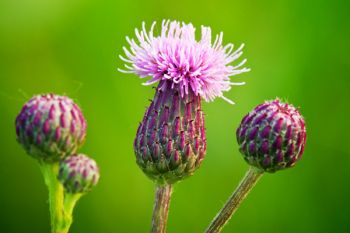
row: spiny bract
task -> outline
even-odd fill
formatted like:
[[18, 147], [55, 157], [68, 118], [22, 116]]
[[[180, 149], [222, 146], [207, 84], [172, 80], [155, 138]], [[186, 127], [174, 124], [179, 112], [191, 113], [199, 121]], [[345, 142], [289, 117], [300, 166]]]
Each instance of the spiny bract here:
[[134, 144], [134, 148], [136, 155], [136, 159], [138, 164], [147, 176], [161, 184], [168, 183], [173, 183], [193, 174], [195, 170], [199, 167], [204, 157], [206, 150], [206, 141], [204, 125], [204, 115], [201, 108], [200, 97], [193, 94], [192, 91], [182, 100], [180, 94], [175, 89], [168, 89], [169, 81], [162, 81], [156, 92], [155, 97], [145, 114], [144, 118], [138, 129]]

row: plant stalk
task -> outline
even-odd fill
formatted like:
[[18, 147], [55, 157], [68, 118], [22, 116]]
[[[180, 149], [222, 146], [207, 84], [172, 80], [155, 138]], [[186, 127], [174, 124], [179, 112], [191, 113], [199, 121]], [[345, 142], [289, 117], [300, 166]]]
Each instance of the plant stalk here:
[[68, 232], [73, 221], [73, 211], [75, 206], [77, 202], [83, 194], [81, 193], [73, 194], [69, 193], [65, 193], [64, 204], [64, 216], [61, 225], [62, 230], [61, 233], [68, 233]]
[[49, 193], [49, 205], [51, 221], [51, 233], [61, 233], [60, 226], [63, 216], [63, 212], [64, 190], [62, 184], [57, 180], [57, 176], [59, 167], [59, 163], [49, 163], [41, 162], [40, 165], [41, 170], [44, 177], [45, 183], [47, 185]]
[[51, 233], [68, 233], [70, 227], [72, 223], [72, 215], [73, 209], [76, 203], [81, 196], [81, 194], [65, 194], [63, 185], [62, 185], [57, 178], [59, 169], [59, 163], [49, 163], [41, 162], [40, 165], [41, 170], [44, 177], [45, 183], [47, 185], [49, 193], [49, 205], [51, 221]]
[[168, 184], [169, 185], [162, 186], [158, 186], [156, 187], [155, 200], [152, 219], [151, 229], [150, 233], [164, 233], [166, 229], [169, 207], [172, 191], [172, 185]]
[[229, 220], [238, 208], [241, 203], [252, 189], [264, 172], [253, 167], [250, 167], [236, 189], [230, 197], [224, 206], [213, 220], [210, 225], [205, 232], [208, 233], [216, 233], [220, 232], [225, 225]]

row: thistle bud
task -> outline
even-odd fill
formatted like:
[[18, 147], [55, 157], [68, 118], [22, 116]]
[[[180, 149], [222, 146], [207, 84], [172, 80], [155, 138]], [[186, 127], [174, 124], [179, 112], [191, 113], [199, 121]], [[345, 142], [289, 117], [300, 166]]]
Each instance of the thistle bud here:
[[241, 123], [236, 132], [237, 139], [241, 153], [246, 161], [253, 166], [268, 172], [275, 172], [275, 171], [291, 167], [302, 157], [306, 140], [306, 131], [304, 119], [296, 108], [286, 103], [282, 103], [277, 99], [273, 101], [269, 101], [259, 105], [242, 119]]
[[138, 129], [134, 143], [134, 147], [137, 163], [146, 175], [160, 184], [170, 184], [189, 176], [199, 167], [204, 157], [206, 150], [206, 141], [204, 123], [204, 116], [201, 107], [201, 103], [200, 96], [196, 95], [191, 91], [182, 98], [177, 89], [171, 87], [170, 81], [161, 81], [157, 88], [154, 99], [147, 110], [143, 119]]
[[94, 160], [82, 154], [73, 155], [61, 161], [60, 160], [60, 165], [58, 179], [63, 185], [67, 193], [85, 193], [90, 191], [92, 187], [93, 187], [98, 183], [99, 177], [99, 168]]
[[34, 97], [25, 104], [16, 119], [16, 133], [18, 142], [22, 145], [29, 155], [46, 162], [54, 162], [74, 153], [84, 142], [86, 134], [86, 121], [79, 107], [69, 98], [65, 96], [60, 96], [52, 94], [34, 96]]

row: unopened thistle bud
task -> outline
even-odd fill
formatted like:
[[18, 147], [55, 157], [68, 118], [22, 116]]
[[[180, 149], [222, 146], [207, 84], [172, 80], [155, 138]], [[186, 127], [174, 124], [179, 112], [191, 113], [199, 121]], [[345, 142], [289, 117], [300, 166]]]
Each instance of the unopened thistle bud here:
[[240, 150], [245, 160], [251, 165], [268, 172], [273, 172], [293, 166], [302, 156], [306, 140], [306, 129], [304, 119], [296, 108], [289, 104], [283, 103], [276, 99], [276, 100], [266, 102], [258, 106], [249, 113], [242, 119], [241, 123], [236, 132]]
[[63, 158], [76, 152], [76, 150], [84, 143], [86, 132], [86, 121], [79, 107], [69, 98], [65, 96], [60, 96], [52, 94], [34, 96], [34, 97], [25, 104], [16, 119], [16, 133], [18, 142], [24, 147], [28, 154], [38, 159], [48, 162], [56, 162]]
[[244, 158], [250, 166], [246, 174], [226, 203], [213, 220], [205, 232], [208, 233], [220, 232], [225, 225], [238, 208], [242, 202], [258, 181], [264, 172], [273, 172], [293, 166], [301, 157], [303, 153], [306, 140], [306, 131], [304, 119], [296, 108], [286, 103], [282, 103], [277, 99], [273, 101], [268, 101], [259, 105], [255, 108], [242, 119], [241, 123], [236, 132], [239, 148]]
[[229, 65], [241, 56], [243, 46], [234, 51], [233, 44], [222, 45], [222, 33], [217, 35], [213, 44], [211, 40], [211, 28], [202, 26], [202, 37], [198, 42], [195, 38], [195, 28], [190, 24], [180, 23], [176, 21], [163, 21], [160, 36], [153, 36], [154, 22], [152, 25], [151, 30], [147, 33], [144, 23], [141, 31], [136, 29], [136, 35], [139, 43], [126, 38], [131, 47], [130, 52], [124, 47], [126, 58], [120, 57], [124, 61], [131, 64], [131, 66], [125, 65], [128, 70], [121, 72], [134, 73], [143, 78], [149, 76], [153, 77], [144, 84], [149, 85], [159, 82], [154, 98], [147, 110], [137, 132], [134, 144], [137, 163], [147, 176], [161, 184], [171, 184], [193, 174], [200, 165], [206, 152], [206, 141], [204, 121], [204, 114], [201, 107], [201, 98], [208, 102], [220, 96], [231, 103], [233, 102], [223, 97], [223, 92], [229, 90], [232, 85], [240, 85], [244, 83], [231, 83], [229, 77], [250, 70], [245, 68], [239, 68], [245, 63], [245, 59], [237, 66]]
[[60, 162], [59, 172], [58, 179], [63, 185], [67, 193], [84, 193], [88, 192], [98, 183], [99, 179], [99, 168], [94, 160], [82, 154], [73, 155], [61, 161]]

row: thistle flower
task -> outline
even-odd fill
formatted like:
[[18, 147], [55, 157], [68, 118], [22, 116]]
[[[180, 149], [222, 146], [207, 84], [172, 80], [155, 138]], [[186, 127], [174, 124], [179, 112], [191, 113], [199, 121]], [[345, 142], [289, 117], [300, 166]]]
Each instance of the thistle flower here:
[[142, 24], [142, 30], [135, 29], [135, 33], [138, 40], [138, 44], [132, 39], [126, 38], [131, 47], [130, 51], [123, 47], [126, 57], [120, 56], [121, 59], [131, 65], [125, 65], [126, 70], [119, 70], [128, 73], [134, 73], [138, 75], [142, 78], [151, 76], [152, 78], [143, 84], [148, 85], [164, 80], [169, 80], [171, 84], [171, 89], [177, 89], [182, 99], [192, 91], [195, 96], [199, 95], [207, 101], [213, 100], [217, 97], [221, 97], [231, 102], [223, 96], [223, 92], [230, 90], [232, 85], [242, 85], [245, 83], [239, 83], [231, 82], [229, 77], [238, 74], [249, 71], [247, 68], [241, 68], [247, 60], [245, 59], [239, 64], [235, 66], [229, 65], [242, 55], [243, 43], [238, 49], [234, 51], [234, 45], [230, 43], [224, 46], [222, 45], [223, 37], [223, 32], [216, 36], [214, 43], [212, 43], [211, 34], [211, 27], [201, 26], [201, 38], [198, 42], [195, 37], [195, 29], [192, 24], [187, 24], [174, 21], [164, 21], [162, 23], [162, 28], [159, 36], [154, 36], [153, 32], [156, 22], [153, 23], [148, 33], [145, 27], [145, 23]]
[[201, 106], [201, 97], [206, 101], [212, 101], [218, 96], [233, 104], [232, 101], [223, 96], [223, 92], [230, 90], [232, 85], [241, 85], [245, 83], [234, 83], [230, 81], [230, 77], [250, 70], [242, 67], [246, 60], [235, 66], [230, 64], [241, 56], [243, 45], [234, 51], [233, 44], [222, 45], [223, 33], [217, 35], [213, 44], [211, 38], [211, 28], [202, 26], [201, 39], [197, 41], [195, 37], [195, 28], [190, 24], [181, 23], [176, 21], [163, 21], [160, 35], [156, 36], [153, 33], [155, 22], [148, 33], [143, 22], [141, 32], [137, 28], [135, 31], [138, 42], [127, 37], [127, 41], [130, 45], [130, 51], [124, 47], [125, 57], [119, 56], [124, 61], [131, 64], [125, 66], [126, 70], [119, 70], [122, 72], [138, 74], [141, 78], [152, 77], [143, 85], [149, 85], [159, 82], [155, 95], [138, 129], [134, 144], [134, 148], [137, 162], [146, 175], [160, 184], [171, 184], [191, 175], [200, 166], [206, 151], [206, 143], [204, 117]]
[[44, 95], [38, 95], [29, 100], [23, 107], [16, 119], [16, 133], [18, 142], [22, 145], [29, 155], [46, 162], [55, 162], [63, 158], [76, 152], [76, 150], [84, 143], [86, 132], [86, 121], [79, 107], [69, 98], [65, 96], [60, 96], [52, 94], [48, 94]]
[[216, 216], [206, 231], [206, 233], [220, 232], [223, 227], [238, 208], [241, 203], [258, 181], [264, 172], [273, 172], [294, 166], [296, 162], [300, 159], [304, 151], [304, 147], [306, 142], [306, 131], [304, 119], [296, 108], [289, 104], [281, 102], [277, 99], [273, 101], [268, 101], [256, 107], [242, 119], [241, 123], [236, 132], [237, 139], [241, 153], [250, 167], [245, 176], [220, 212]]
[[272, 101], [268, 101], [259, 105], [255, 108], [243, 118], [241, 123], [236, 132], [240, 150], [245, 160], [251, 165], [267, 172], [273, 172], [293, 166], [302, 156], [306, 140], [306, 132], [305, 123], [303, 118], [295, 107], [286, 103], [282, 103], [279, 99]]
[[98, 183], [99, 177], [99, 168], [94, 160], [82, 154], [73, 155], [61, 161], [59, 169], [58, 180], [62, 183], [64, 187], [66, 192], [71, 193], [85, 193], [90, 191], [92, 187], [93, 187]]

